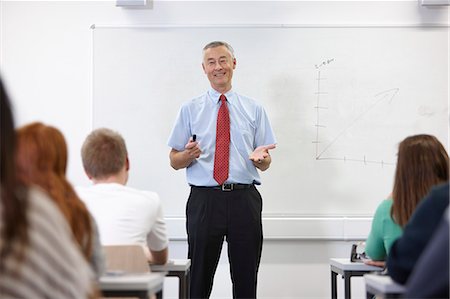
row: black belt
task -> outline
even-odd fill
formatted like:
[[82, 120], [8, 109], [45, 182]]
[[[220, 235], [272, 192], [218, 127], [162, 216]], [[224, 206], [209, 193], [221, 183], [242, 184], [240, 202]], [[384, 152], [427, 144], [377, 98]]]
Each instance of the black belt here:
[[231, 183], [233, 184], [226, 184], [215, 186], [199, 186], [191, 185], [191, 187], [196, 188], [206, 188], [218, 190], [227, 191], [240, 190], [252, 188], [253, 184], [235, 184]]

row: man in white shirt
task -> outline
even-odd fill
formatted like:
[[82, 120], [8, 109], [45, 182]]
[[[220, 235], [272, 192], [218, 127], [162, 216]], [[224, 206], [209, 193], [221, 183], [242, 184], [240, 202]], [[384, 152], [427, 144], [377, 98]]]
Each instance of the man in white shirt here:
[[109, 129], [102, 128], [93, 131], [86, 139], [81, 150], [84, 169], [87, 175], [94, 185], [89, 187], [77, 187], [77, 193], [87, 206], [89, 210], [96, 220], [98, 225], [102, 245], [120, 245], [141, 244], [150, 262], [157, 264], [166, 264], [168, 256], [168, 241], [161, 202], [157, 194], [153, 192], [139, 190], [125, 186], [128, 180], [129, 162], [125, 142], [121, 135]]

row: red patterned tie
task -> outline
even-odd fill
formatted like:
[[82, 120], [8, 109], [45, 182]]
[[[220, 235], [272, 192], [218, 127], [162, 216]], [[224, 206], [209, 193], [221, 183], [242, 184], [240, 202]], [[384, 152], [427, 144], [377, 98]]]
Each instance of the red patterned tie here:
[[216, 137], [216, 144], [214, 162], [214, 172], [213, 176], [220, 186], [225, 182], [228, 177], [229, 169], [229, 162], [230, 140], [230, 123], [229, 112], [227, 106], [227, 100], [223, 93], [220, 97], [221, 105], [219, 109], [217, 118]]

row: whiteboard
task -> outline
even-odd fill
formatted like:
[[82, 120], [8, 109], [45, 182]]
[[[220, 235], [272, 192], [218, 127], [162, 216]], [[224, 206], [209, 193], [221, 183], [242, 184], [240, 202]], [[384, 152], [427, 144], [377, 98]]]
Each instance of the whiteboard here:
[[167, 140], [181, 104], [205, 92], [210, 87], [201, 67], [203, 45], [214, 40], [226, 40], [234, 47], [237, 60], [233, 81], [233, 89], [262, 103], [269, 117], [279, 145], [272, 153], [273, 162], [271, 168], [262, 174], [262, 184], [259, 188], [264, 200], [263, 215], [299, 216], [304, 217], [345, 215], [349, 216], [372, 215], [378, 203], [391, 192], [395, 167], [398, 143], [408, 135], [422, 133], [435, 134], [447, 148], [448, 141], [448, 86], [449, 52], [447, 27], [372, 27], [350, 26], [333, 27], [233, 25], [219, 26], [92, 26], [92, 128], [108, 127], [120, 132], [127, 142], [131, 164], [129, 186], [158, 192], [163, 202], [166, 215], [182, 217], [185, 213], [185, 204], [189, 193], [184, 170], [175, 171], [169, 165]]

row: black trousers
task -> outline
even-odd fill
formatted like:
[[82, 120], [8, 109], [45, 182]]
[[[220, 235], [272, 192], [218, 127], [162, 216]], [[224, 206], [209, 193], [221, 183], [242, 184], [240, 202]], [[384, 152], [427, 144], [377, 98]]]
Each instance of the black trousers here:
[[188, 241], [188, 257], [191, 261], [191, 275], [190, 294], [191, 298], [209, 298], [213, 284], [214, 276], [220, 256], [225, 237], [228, 244], [228, 257], [230, 265], [231, 278], [233, 285], [233, 298], [256, 298], [257, 276], [261, 257], [263, 236], [261, 216], [262, 206], [262, 199], [257, 189], [253, 186], [247, 189], [227, 191], [208, 188], [192, 187], [186, 208]]

